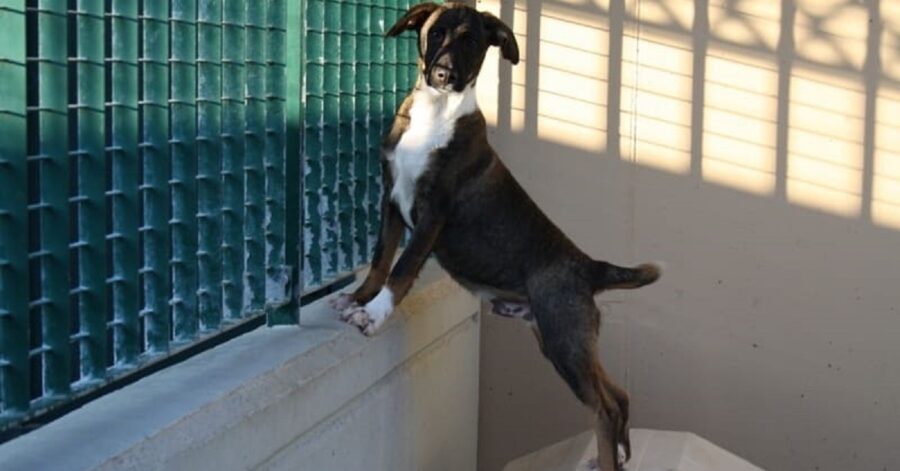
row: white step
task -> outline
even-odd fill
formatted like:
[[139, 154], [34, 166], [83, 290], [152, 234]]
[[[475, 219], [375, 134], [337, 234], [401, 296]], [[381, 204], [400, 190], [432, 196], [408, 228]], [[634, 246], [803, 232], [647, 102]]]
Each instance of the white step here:
[[[666, 431], [646, 429], [631, 429], [632, 457], [625, 467], [629, 471], [758, 471], [762, 469], [726, 450], [690, 432]], [[593, 431], [588, 431], [516, 459], [505, 466], [503, 471], [586, 471], [590, 469], [588, 461], [596, 456], [596, 448]]]

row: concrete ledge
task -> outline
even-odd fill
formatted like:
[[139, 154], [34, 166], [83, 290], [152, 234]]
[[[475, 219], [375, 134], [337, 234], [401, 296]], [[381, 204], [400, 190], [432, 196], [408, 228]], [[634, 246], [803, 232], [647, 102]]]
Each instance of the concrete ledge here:
[[249, 469], [258, 467], [308, 469], [285, 461], [278, 454], [302, 441], [305, 435], [353, 404], [375, 386], [401, 371], [409, 361], [463, 332], [475, 338], [472, 365], [462, 368], [458, 374], [471, 375], [474, 367], [472, 403], [454, 405], [471, 411], [471, 453], [474, 460], [477, 419], [477, 362], [478, 302], [435, 266], [428, 265], [410, 295], [378, 335], [370, 339], [338, 321], [322, 301], [303, 309], [301, 327], [260, 328], [90, 403], [44, 427], [0, 446], [0, 470], [56, 470]]
[[[625, 465], [626, 471], [763, 471], [737, 456], [692, 433], [643, 429], [632, 429], [630, 435], [632, 443], [632, 459]], [[507, 465], [503, 471], [587, 471], [591, 469], [588, 462], [597, 455], [593, 431], [587, 431], [517, 459]]]

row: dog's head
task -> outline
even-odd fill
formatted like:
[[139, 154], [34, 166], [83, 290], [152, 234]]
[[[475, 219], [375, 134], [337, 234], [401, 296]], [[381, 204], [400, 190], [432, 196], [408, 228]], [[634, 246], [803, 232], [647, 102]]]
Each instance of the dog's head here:
[[408, 30], [416, 30], [419, 37], [419, 68], [427, 85], [441, 91], [461, 91], [474, 82], [480, 70], [488, 47], [495, 46], [500, 48], [502, 56], [514, 64], [518, 63], [519, 51], [515, 36], [509, 27], [490, 13], [477, 11], [463, 4], [451, 3], [440, 5], [433, 3], [423, 3], [410, 8], [385, 35], [392, 37]]

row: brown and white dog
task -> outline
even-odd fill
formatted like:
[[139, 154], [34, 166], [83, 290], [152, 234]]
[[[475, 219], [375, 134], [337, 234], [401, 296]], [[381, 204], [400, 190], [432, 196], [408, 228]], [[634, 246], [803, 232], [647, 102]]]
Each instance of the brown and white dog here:
[[[494, 313], [529, 320], [543, 352], [574, 392], [597, 416], [598, 464], [606, 471], [620, 469], [619, 446], [626, 461], [630, 455], [627, 393], [608, 378], [597, 357], [597, 344], [600, 314], [593, 297], [603, 289], [636, 288], [658, 280], [660, 267], [649, 263], [630, 269], [590, 258], [570, 241], [541, 211], [512, 176], [487, 141], [485, 120], [477, 105], [474, 86], [488, 47], [499, 46], [502, 56], [515, 65], [519, 59], [518, 45], [511, 29], [494, 16], [457, 3], [414, 5], [386, 34], [393, 37], [411, 29], [419, 33], [418, 79], [415, 86], [400, 106], [391, 129], [382, 142], [383, 197], [380, 235], [367, 278], [354, 293], [341, 295], [332, 302], [344, 320], [359, 327], [367, 336], [375, 333], [407, 293], [427, 257], [433, 252], [444, 269], [463, 286], [493, 302]], [[393, 269], [391, 264], [406, 226], [412, 230], [411, 238]]]

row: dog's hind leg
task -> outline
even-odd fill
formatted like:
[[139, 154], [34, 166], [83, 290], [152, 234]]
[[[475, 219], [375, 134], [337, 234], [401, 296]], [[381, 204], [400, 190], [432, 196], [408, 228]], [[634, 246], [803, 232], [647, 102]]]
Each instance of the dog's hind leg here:
[[597, 444], [597, 461], [602, 471], [618, 471], [622, 469], [619, 457], [619, 445], [625, 453], [625, 460], [629, 459], [630, 451], [627, 420], [628, 416], [628, 402], [627, 395], [607, 377], [596, 356], [595, 349], [587, 345], [562, 344], [547, 341], [542, 334], [544, 352], [581, 402], [585, 404], [596, 416], [595, 429]]
[[596, 376], [600, 379], [604, 389], [612, 398], [616, 403], [621, 419], [617, 421], [618, 429], [616, 432], [616, 441], [617, 445], [621, 446], [624, 454], [624, 462], [630, 460], [631, 456], [631, 446], [628, 426], [629, 422], [629, 411], [630, 403], [629, 398], [625, 390], [613, 382], [606, 373], [599, 361], [594, 363], [597, 370]]
[[536, 334], [541, 344], [542, 353], [548, 358], [579, 400], [587, 406], [596, 416], [595, 430], [597, 441], [598, 457], [597, 461], [602, 471], [618, 471], [622, 469], [619, 453], [619, 445], [623, 449], [626, 461], [630, 455], [628, 432], [628, 395], [608, 377], [597, 356], [597, 333], [600, 314], [587, 290], [556, 286], [552, 284], [541, 284], [537, 292], [530, 293], [531, 305], [537, 326]]

